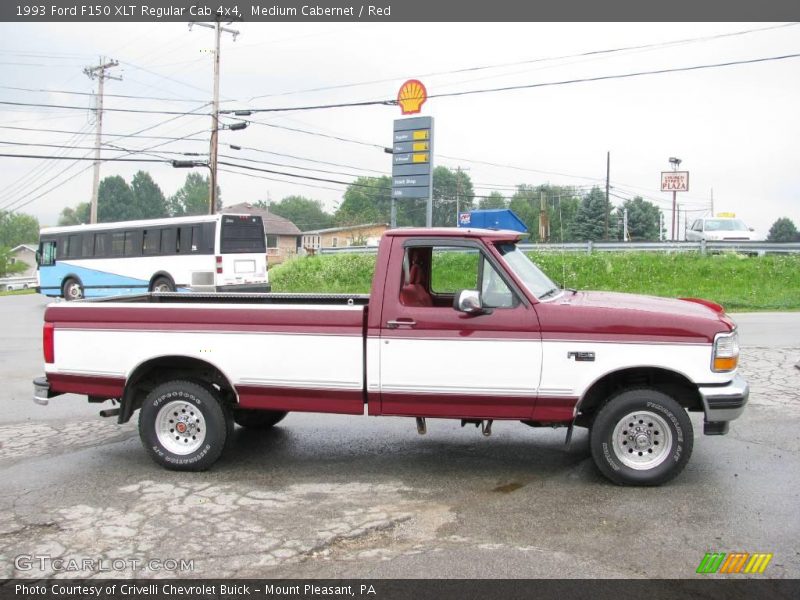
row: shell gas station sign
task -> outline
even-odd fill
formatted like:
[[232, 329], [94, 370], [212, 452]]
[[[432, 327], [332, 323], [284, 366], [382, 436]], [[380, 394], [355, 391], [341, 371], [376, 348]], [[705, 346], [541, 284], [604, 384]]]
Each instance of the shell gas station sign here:
[[[418, 117], [396, 119], [393, 124], [392, 171], [392, 199], [427, 199], [429, 204], [426, 219], [429, 227], [431, 216], [433, 153], [433, 117]], [[427, 90], [420, 80], [412, 79], [405, 82], [398, 91], [397, 102], [403, 115], [418, 114], [427, 98]]]

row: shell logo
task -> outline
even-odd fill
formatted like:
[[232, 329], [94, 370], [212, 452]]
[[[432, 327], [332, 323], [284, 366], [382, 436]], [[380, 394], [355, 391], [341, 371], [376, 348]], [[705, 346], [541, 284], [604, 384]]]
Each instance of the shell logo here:
[[427, 90], [420, 80], [412, 79], [407, 81], [400, 87], [397, 97], [397, 101], [401, 108], [402, 114], [406, 115], [411, 114], [419, 113], [422, 105], [427, 99]]

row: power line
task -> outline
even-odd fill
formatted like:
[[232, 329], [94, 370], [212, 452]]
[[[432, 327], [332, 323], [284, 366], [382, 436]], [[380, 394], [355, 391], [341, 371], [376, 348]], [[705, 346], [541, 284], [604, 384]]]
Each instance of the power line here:
[[[442, 93], [428, 95], [429, 99], [465, 96], [470, 95], [493, 93], [569, 85], [580, 83], [632, 78], [636, 77], [703, 70], [791, 59], [800, 57], [800, 53], [725, 62], [625, 73], [572, 79], [550, 82], [535, 83]], [[289, 107], [259, 108], [249, 108], [249, 112], [266, 113], [320, 110], [337, 108], [360, 107], [382, 105], [392, 106], [397, 105], [397, 100], [393, 99], [360, 101]], [[231, 114], [242, 110], [227, 109], [219, 112]]]
[[[76, 91], [52, 89], [34, 88], [30, 88], [11, 86], [0, 86], [0, 89], [4, 89], [37, 93], [48, 93], [87, 96], [95, 96], [93, 92]], [[187, 102], [192, 103], [205, 102], [205, 100], [176, 98], [119, 94], [105, 94], [106, 97], [111, 97], [127, 99], [147, 100], [173, 102]]]
[[[79, 110], [83, 111], [88, 110], [86, 106], [63, 105], [39, 103], [30, 103], [7, 101], [0, 101], [2, 105], [22, 106], [44, 108], [56, 108], [72, 110]], [[183, 116], [191, 113], [188, 112], [152, 110], [144, 109], [103, 108], [103, 111], [146, 114], [176, 115]]]
[[[430, 77], [487, 70], [535, 63], [616, 53], [634, 50], [672, 46], [737, 36], [794, 26], [799, 23], [793, 22], [791, 23], [738, 31], [734, 32], [648, 44], [612, 48], [559, 56], [545, 57], [502, 63], [425, 73], [417, 77]], [[251, 97], [249, 101], [264, 98], [348, 88], [392, 82], [403, 78], [403, 76], [314, 88], [261, 95]]]
[[[174, 140], [183, 139], [186, 141], [202, 141], [207, 142], [207, 138], [195, 138], [197, 139], [180, 138], [172, 136], [151, 136], [143, 135], [121, 134], [105, 134], [106, 136], [115, 137], [134, 137], [138, 139], [170, 139]], [[30, 131], [52, 133], [74, 134], [83, 132], [78, 131], [53, 129], [23, 127], [5, 126], [0, 125], [0, 129], [4, 129], [24, 131]]]

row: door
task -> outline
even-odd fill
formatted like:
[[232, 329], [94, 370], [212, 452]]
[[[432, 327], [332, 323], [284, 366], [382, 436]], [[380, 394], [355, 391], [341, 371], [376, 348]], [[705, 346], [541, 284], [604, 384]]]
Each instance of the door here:
[[[380, 372], [381, 414], [440, 417], [527, 419], [532, 413], [540, 377], [542, 354], [538, 320], [533, 309], [505, 275], [500, 261], [476, 244], [440, 242], [436, 245], [405, 245], [401, 260], [395, 253], [386, 281], [379, 346]], [[453, 308], [454, 296], [462, 289], [479, 290], [486, 312], [479, 315], [468, 315]]]

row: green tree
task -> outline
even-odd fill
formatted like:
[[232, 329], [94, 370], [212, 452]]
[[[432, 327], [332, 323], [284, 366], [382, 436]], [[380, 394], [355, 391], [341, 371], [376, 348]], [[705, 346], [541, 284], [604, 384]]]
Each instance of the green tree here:
[[59, 226], [65, 226], [83, 224], [90, 222], [90, 205], [87, 201], [83, 203], [80, 203], [74, 207], [65, 207], [60, 214], [57, 222]]
[[[474, 207], [474, 192], [471, 179], [466, 172], [458, 170], [452, 170], [446, 167], [435, 167], [433, 174], [433, 191], [432, 222], [433, 226], [453, 227], [457, 225], [457, 212], [470, 212]], [[425, 225], [426, 200], [413, 202], [414, 216], [413, 224]]]
[[501, 209], [506, 208], [506, 201], [503, 195], [497, 191], [492, 191], [488, 197], [482, 198], [479, 200], [479, 209]]
[[138, 171], [134, 176], [131, 183], [131, 187], [136, 208], [140, 212], [138, 218], [146, 219], [161, 218], [166, 217], [168, 214], [165, 197], [161, 189], [153, 180], [149, 173], [142, 171]]
[[776, 220], [771, 227], [766, 240], [773, 242], [789, 242], [800, 241], [800, 235], [794, 223], [791, 219], [784, 217]]
[[304, 231], [329, 228], [334, 226], [334, 217], [325, 211], [321, 201], [293, 195], [284, 198], [279, 202], [269, 205], [268, 210], [272, 213], [290, 220], [299, 228]]
[[105, 178], [100, 182], [98, 190], [97, 217], [97, 222], [110, 222], [134, 220], [140, 218], [140, 214], [134, 202], [133, 192], [125, 180], [120, 176], [110, 176]]
[[[183, 216], [202, 215], [208, 213], [209, 190], [209, 178], [197, 172], [189, 172], [183, 185], [167, 202], [168, 210], [172, 216]], [[216, 210], [219, 211], [222, 207], [222, 198], [221, 189], [217, 185], [217, 202]]]
[[[387, 176], [380, 177], [360, 177], [346, 188], [343, 199], [334, 216], [336, 224], [343, 226], [348, 226], [372, 223], [389, 222], [391, 186], [391, 179]], [[398, 223], [399, 221], [399, 209], [402, 202], [398, 200]]]
[[0, 211], [0, 247], [4, 247], [13, 248], [19, 244], [28, 243], [35, 243], [38, 241], [40, 228], [38, 220], [34, 217], [23, 213], [14, 213], [6, 211]]
[[660, 209], [654, 204], [644, 200], [641, 196], [637, 196], [632, 199], [626, 200], [621, 207], [617, 208], [617, 216], [621, 221], [625, 208], [628, 212], [628, 229], [631, 241], [658, 241], [660, 238]]
[[584, 197], [570, 226], [571, 238], [578, 241], [597, 241], [605, 239], [605, 227], [606, 219], [610, 216], [611, 208], [610, 203], [606, 201], [605, 193], [597, 187], [593, 187], [591, 191]]

